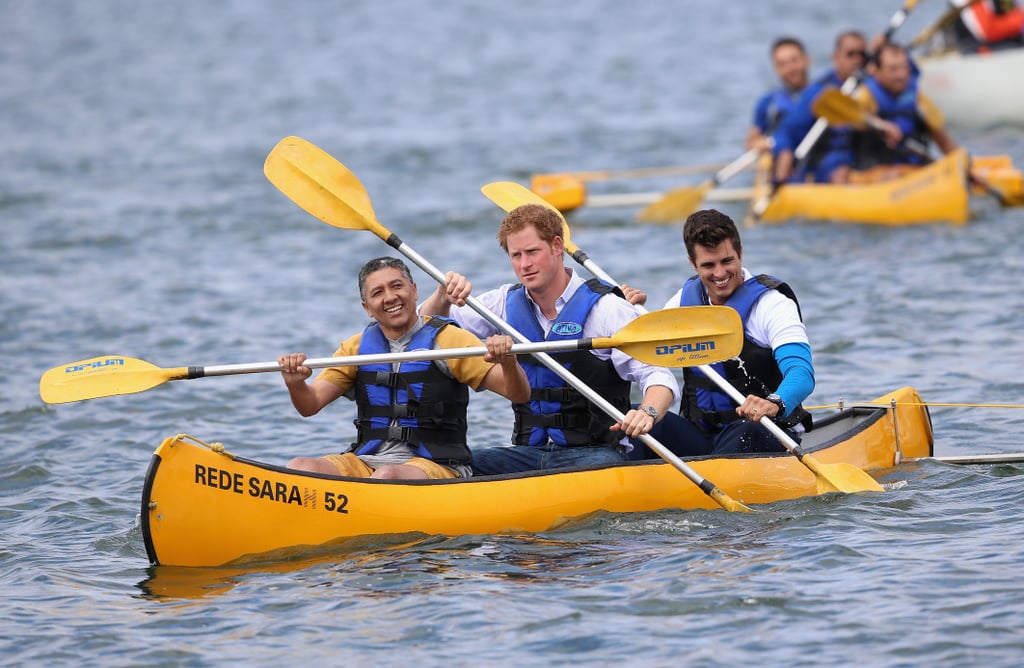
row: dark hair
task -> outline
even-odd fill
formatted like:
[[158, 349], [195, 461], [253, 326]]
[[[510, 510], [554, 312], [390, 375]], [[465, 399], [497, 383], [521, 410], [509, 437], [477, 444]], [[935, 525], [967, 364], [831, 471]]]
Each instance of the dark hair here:
[[691, 261], [695, 260], [695, 248], [698, 244], [707, 248], [713, 248], [727, 240], [731, 240], [734, 249], [738, 255], [742, 255], [742, 247], [739, 233], [733, 220], [726, 215], [715, 209], [707, 209], [694, 212], [686, 219], [683, 229], [684, 246]]
[[542, 240], [549, 243], [553, 241], [555, 237], [561, 237], [563, 232], [563, 220], [557, 212], [545, 206], [537, 204], [525, 204], [514, 209], [502, 220], [497, 234], [497, 238], [502, 248], [507, 252], [507, 239], [509, 235], [520, 231], [531, 225], [537, 230], [538, 237]]
[[909, 55], [905, 47], [899, 44], [891, 42], [885, 42], [879, 49], [875, 56], [875, 62], [880, 64], [882, 54], [885, 53], [896, 55], [900, 55], [900, 54], [909, 58]]
[[865, 36], [861, 31], [855, 30], [847, 30], [840, 33], [836, 38], [834, 45], [834, 52], [838, 52], [844, 39], [849, 38], [854, 38], [866, 43], [867, 40]]
[[412, 284], [414, 284], [409, 268], [402, 260], [394, 257], [385, 256], [372, 259], [367, 262], [360, 268], [358, 276], [358, 283], [359, 293], [361, 301], [365, 301], [365, 297], [364, 293], [366, 280], [370, 274], [381, 270], [390, 268], [399, 270], [403, 276]]
[[788, 36], [784, 36], [776, 39], [772, 44], [770, 50], [770, 54], [774, 54], [777, 49], [784, 46], [794, 46], [802, 53], [807, 53], [804, 44], [799, 39]]

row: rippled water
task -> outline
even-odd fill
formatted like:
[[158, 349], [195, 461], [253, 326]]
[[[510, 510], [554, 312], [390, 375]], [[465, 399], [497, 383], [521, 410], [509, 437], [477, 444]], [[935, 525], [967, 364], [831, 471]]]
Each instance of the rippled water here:
[[[365, 318], [356, 300], [355, 271], [364, 260], [389, 251], [373, 234], [332, 229], [301, 212], [264, 179], [261, 164], [283, 136], [299, 133], [337, 156], [364, 181], [381, 221], [437, 265], [465, 272], [484, 287], [511, 276], [492, 235], [500, 214], [477, 190], [483, 183], [546, 171], [703, 163], [738, 156], [754, 95], [770, 83], [766, 46], [781, 31], [804, 36], [820, 69], [840, 27], [880, 30], [896, 8], [895, 2], [647, 5], [447, 2], [32, 3], [1, 0], [0, 73], [7, 93], [0, 114], [0, 317], [0, 579], [6, 604], [0, 614], [0, 650], [8, 663], [135, 665], [280, 664], [294, 657], [376, 664], [726, 664], [1017, 665], [1021, 653], [1023, 464], [961, 467], [935, 462], [902, 467], [885, 478], [896, 488], [888, 494], [807, 499], [772, 506], [753, 516], [704, 511], [597, 517], [566, 530], [539, 536], [411, 537], [352, 545], [341, 553], [246, 570], [149, 568], [136, 524], [142, 480], [152, 451], [163, 437], [185, 431], [275, 464], [350, 437], [351, 405], [305, 421], [294, 414], [279, 380], [268, 374], [171, 383], [144, 393], [53, 407], [39, 401], [38, 378], [49, 367], [99, 354], [124, 354], [167, 367], [267, 361], [290, 349], [325, 356]], [[934, 406], [937, 455], [1022, 451], [1022, 274], [1024, 213], [977, 199], [971, 225], [892, 229], [816, 224], [758, 227], [744, 232], [745, 265], [787, 278], [798, 292], [811, 334], [819, 380], [811, 405], [864, 400], [909, 383]], [[616, 278], [646, 288], [655, 304], [669, 297], [685, 274], [678, 226], [638, 226], [630, 209], [590, 209], [572, 216], [573, 239]], [[1006, 151], [1024, 163], [1024, 138], [1018, 129], [954, 134], [978, 155]], [[473, 411], [474, 441], [504, 442], [508, 415], [500, 403], [480, 395]], [[936, 13], [924, 2], [900, 35], [913, 37]]]

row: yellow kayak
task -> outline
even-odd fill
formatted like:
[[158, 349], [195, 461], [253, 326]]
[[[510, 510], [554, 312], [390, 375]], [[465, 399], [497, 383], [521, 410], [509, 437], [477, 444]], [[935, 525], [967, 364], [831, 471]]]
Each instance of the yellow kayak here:
[[[961, 148], [927, 165], [913, 170], [895, 179], [870, 183], [844, 184], [786, 184], [778, 190], [760, 218], [760, 222], [780, 222], [792, 219], [821, 220], [887, 225], [902, 225], [939, 222], [962, 224], [967, 222], [969, 213], [968, 160], [966, 150]], [[768, 193], [768, 186], [763, 179], [759, 179], [755, 201]]]
[[[329, 545], [357, 537], [408, 534], [448, 535], [538, 532], [553, 530], [574, 519], [596, 512], [640, 512], [664, 509], [718, 509], [717, 503], [670, 465], [659, 459], [593, 469], [570, 469], [449, 481], [381, 481], [310, 474], [234, 456], [216, 444], [209, 445], [185, 434], [167, 438], [155, 451], [146, 478], [142, 499], [141, 527], [151, 563], [178, 566], [214, 566], [268, 561], [331, 549]], [[846, 463], [873, 472], [893, 467], [903, 459], [932, 455], [933, 441], [929, 413], [914, 388], [905, 387], [865, 405], [848, 408], [822, 419], [804, 438], [803, 449], [824, 464]], [[692, 458], [687, 463], [727, 494], [745, 504], [765, 504], [817, 494], [816, 477], [791, 454]]]
[[[760, 221], [775, 222], [796, 218], [896, 225], [943, 221], [961, 224], [967, 221], [967, 194], [984, 197], [996, 195], [1004, 206], [1024, 206], [1024, 177], [1008, 155], [973, 156], [969, 160], [972, 183], [968, 193], [966, 170], [967, 160], [964, 151], [958, 151], [929, 166], [895, 180], [882, 182], [872, 178], [884, 169], [873, 173], [855, 173], [856, 184], [842, 185], [801, 184], [788, 186], [778, 192]], [[531, 175], [530, 190], [564, 213], [583, 207], [628, 207], [645, 206], [664, 200], [666, 192], [642, 192], [590, 194], [584, 179], [571, 173], [544, 173]], [[703, 193], [702, 201], [707, 205], [722, 202], [757, 202], [768, 196], [770, 160], [767, 155], [762, 158], [753, 187], [717, 187]], [[680, 210], [680, 220], [691, 212]]]

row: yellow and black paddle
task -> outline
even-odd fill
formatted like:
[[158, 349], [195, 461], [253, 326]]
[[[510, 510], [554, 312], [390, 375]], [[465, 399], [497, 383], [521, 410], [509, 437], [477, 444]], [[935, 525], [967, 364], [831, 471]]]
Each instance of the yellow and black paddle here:
[[[852, 493], [866, 491], [884, 491], [880, 484], [860, 468], [848, 463], [826, 464], [806, 453], [786, 432], [771, 420], [761, 420], [768, 430], [815, 475], [818, 493], [835, 492]], [[482, 191], [485, 195], [506, 212], [525, 204], [545, 204], [533, 193], [515, 182], [495, 182], [482, 187]], [[574, 259], [596, 276], [613, 285], [618, 284], [580, 249], [569, 241], [569, 228], [563, 217], [563, 235], [565, 246]], [[708, 364], [694, 365], [737, 403], [742, 403], [745, 397]]]
[[961, 12], [979, 2], [981, 0], [970, 0], [965, 3], [951, 3], [950, 7], [935, 21], [924, 29], [910, 41], [907, 47], [909, 49], [914, 49], [923, 45], [937, 33], [943, 30], [955, 21]]
[[[282, 140], [268, 155], [264, 170], [268, 179], [298, 206], [329, 225], [343, 229], [370, 231], [411, 260], [441, 285], [445, 284], [445, 275], [379, 222], [374, 214], [365, 188], [350, 170], [321, 149], [301, 138], [292, 136]], [[651, 436], [646, 434], [639, 439], [671, 464], [723, 508], [732, 511], [750, 511], [745, 505], [733, 499], [685, 463]], [[546, 353], [538, 353], [534, 357], [618, 423], [625, 418], [623, 413]], [[471, 295], [466, 303], [497, 329], [504, 332], [520, 343], [530, 343], [528, 339], [509, 324], [496, 316]]]
[[709, 164], [683, 165], [639, 168], [591, 170], [533, 174], [530, 179], [544, 177], [571, 177], [586, 182], [592, 182], [636, 178], [651, 178], [711, 173], [721, 169], [727, 165], [723, 163], [713, 163]]
[[642, 209], [637, 216], [638, 220], [646, 222], [671, 223], [684, 219], [697, 209], [708, 193], [756, 162], [760, 154], [759, 149], [751, 149], [715, 173], [713, 177], [694, 187], [678, 187], [667, 192], [659, 199]]
[[711, 173], [724, 168], [725, 164], [656, 167], [613, 170], [601, 170], [532, 174], [530, 180], [530, 189], [542, 197], [563, 212], [571, 211], [584, 205], [599, 206], [626, 206], [638, 204], [640, 199], [646, 203], [653, 200], [647, 198], [655, 193], [642, 193], [639, 198], [636, 193], [590, 196], [587, 192], [587, 183], [599, 181], [672, 176]]
[[[610, 337], [586, 338], [512, 345], [511, 352], [516, 354], [616, 348], [645, 363], [669, 367], [693, 365], [707, 358], [715, 360], [728, 358], [742, 346], [742, 334], [737, 326], [738, 321], [725, 317], [715, 309], [705, 306], [682, 308], [652, 313], [632, 321]], [[143, 392], [170, 381], [280, 371], [278, 362], [161, 368], [142, 360], [119, 356], [103, 356], [62, 365], [46, 371], [40, 381], [40, 394], [45, 402], [54, 404]], [[308, 359], [304, 363], [309, 369], [426, 360], [453, 359], [486, 355], [486, 346], [467, 347]]]

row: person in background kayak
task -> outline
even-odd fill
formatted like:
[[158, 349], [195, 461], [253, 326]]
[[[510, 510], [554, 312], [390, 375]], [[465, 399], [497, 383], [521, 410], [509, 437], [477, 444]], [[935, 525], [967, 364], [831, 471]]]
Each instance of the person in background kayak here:
[[[731, 307], [739, 312], [744, 328], [744, 345], [738, 358], [711, 365], [746, 397], [739, 407], [712, 381], [695, 368], [683, 369], [683, 396], [679, 413], [669, 413], [650, 434], [679, 456], [714, 455], [785, 451], [784, 447], [759, 421], [771, 418], [798, 442], [811, 424], [810, 415], [800, 406], [814, 388], [814, 373], [810, 345], [795, 294], [786, 283], [765, 274], [755, 275], [742, 266], [742, 246], [739, 233], [732, 219], [713, 208], [692, 213], [684, 223], [683, 238], [689, 262], [696, 271], [663, 307], [710, 305]], [[627, 295], [636, 302], [646, 301], [646, 294], [631, 288]]]
[[[473, 449], [474, 471], [479, 474], [498, 474], [551, 468], [622, 463], [633, 447], [629, 439], [648, 432], [679, 397], [678, 383], [669, 369], [644, 364], [613, 348], [553, 355], [560, 362], [625, 415], [619, 424], [542, 364], [530, 358], [521, 359], [532, 388], [529, 401], [514, 401], [513, 446]], [[610, 286], [595, 279], [587, 281], [564, 265], [563, 221], [556, 211], [530, 203], [512, 210], [501, 222], [497, 239], [507, 253], [520, 284], [507, 284], [478, 296], [480, 303], [532, 341], [612, 336], [641, 313]], [[446, 282], [421, 305], [421, 313], [448, 315], [479, 337], [496, 334], [496, 327], [464, 305], [473, 288], [464, 276], [449, 271]], [[638, 383], [643, 398], [638, 408], [629, 406], [632, 382]]]
[[951, 5], [963, 8], [950, 29], [945, 42], [964, 53], [980, 53], [1024, 46], [1024, 11], [1015, 0], [986, 0], [970, 3], [970, 0], [952, 0]]
[[810, 61], [803, 44], [797, 39], [790, 37], [780, 37], [773, 43], [770, 51], [773, 67], [781, 85], [763, 94], [758, 100], [755, 107], [752, 125], [749, 130], [745, 143], [746, 150], [755, 149], [766, 152], [772, 149], [773, 142], [771, 136], [786, 114], [795, 103], [808, 84], [808, 73]]
[[[942, 113], [935, 104], [924, 92], [919, 90], [909, 55], [903, 46], [893, 43], [885, 43], [878, 49], [876, 66], [853, 96], [867, 114], [874, 118], [881, 129], [855, 132], [854, 141], [857, 171], [865, 171], [878, 166], [886, 166], [880, 178], [895, 178], [907, 170], [930, 162], [927, 151], [932, 140], [944, 155], [956, 149], [957, 144], [945, 129]], [[857, 173], [850, 180], [857, 181]]]
[[[526, 401], [530, 392], [527, 378], [510, 351], [512, 338], [500, 334], [486, 339], [486, 356], [443, 360], [326, 368], [310, 383], [311, 369], [303, 365], [305, 353], [284, 354], [277, 359], [293, 405], [304, 418], [318, 413], [323, 407], [349, 392], [357, 404], [357, 440], [347, 452], [319, 457], [297, 457], [289, 462], [288, 468], [345, 476], [402, 479], [441, 479], [471, 476], [471, 454], [467, 442], [468, 387], [491, 390], [513, 401]], [[363, 307], [373, 320], [364, 330], [343, 341], [334, 356], [393, 353], [411, 350], [481, 346], [480, 340], [443, 318], [422, 318], [416, 314], [417, 289], [407, 266], [399, 259], [384, 256], [367, 262], [359, 272], [359, 290]]]
[[811, 180], [821, 183], [844, 181], [854, 159], [850, 143], [850, 129], [843, 127], [830, 127], [818, 138], [813, 147], [800, 165], [796, 163], [795, 152], [816, 122], [812, 109], [813, 103], [825, 88], [832, 87], [841, 88], [846, 80], [857, 75], [866, 64], [866, 39], [862, 32], [846, 30], [837, 37], [832, 56], [833, 69], [807, 86], [774, 134], [776, 157], [775, 161], [774, 180], [778, 184]]

